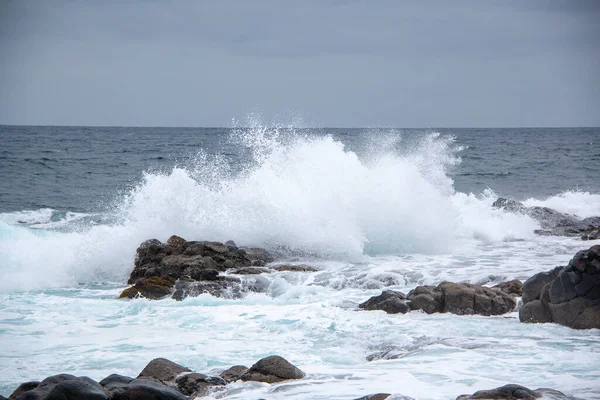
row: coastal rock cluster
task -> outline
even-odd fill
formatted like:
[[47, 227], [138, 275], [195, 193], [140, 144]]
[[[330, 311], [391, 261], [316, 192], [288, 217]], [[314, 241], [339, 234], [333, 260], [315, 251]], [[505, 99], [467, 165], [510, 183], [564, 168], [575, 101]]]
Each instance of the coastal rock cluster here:
[[586, 250], [579, 251], [570, 261], [567, 266], [555, 268], [547, 272], [538, 273], [526, 281], [523, 286], [523, 305], [519, 312], [520, 320], [524, 322], [552, 322], [578, 329], [600, 328], [600, 245], [596, 245]]
[[519, 213], [527, 215], [540, 223], [541, 229], [535, 231], [535, 233], [540, 235], [563, 236], [578, 236], [585, 240], [595, 240], [600, 238], [600, 216], [590, 217], [581, 219], [574, 215], [559, 212], [550, 208], [536, 206], [528, 207], [517, 201], [505, 198], [498, 198], [492, 205], [492, 207], [502, 209], [507, 212]]
[[517, 304], [515, 297], [520, 285], [520, 281], [510, 281], [511, 285], [507, 285], [491, 288], [485, 286], [465, 283], [443, 282], [437, 286], [418, 286], [406, 295], [398, 291], [386, 290], [381, 295], [370, 298], [358, 307], [367, 310], [382, 310], [390, 314], [406, 313], [412, 310], [421, 310], [429, 314], [438, 313], [451, 313], [461, 315], [477, 314], [482, 315], [499, 315], [513, 311]]
[[40, 382], [32, 381], [21, 384], [7, 399], [12, 400], [153, 400], [187, 400], [224, 390], [229, 383], [239, 380], [272, 383], [304, 378], [305, 374], [299, 369], [280, 356], [273, 355], [262, 359], [249, 368], [242, 366], [234, 366], [217, 376], [213, 376], [195, 372], [185, 367], [163, 358], [153, 359], [136, 378], [113, 374], [98, 382], [86, 377], [78, 377], [67, 374], [61, 374], [48, 377]]
[[243, 286], [243, 277], [278, 271], [305, 272], [313, 272], [317, 269], [303, 265], [280, 265], [265, 267], [275, 259], [267, 250], [260, 248], [237, 247], [235, 243], [231, 241], [224, 243], [208, 241], [189, 241], [177, 236], [171, 236], [165, 244], [153, 238], [144, 242], [137, 249], [133, 269], [127, 282], [132, 286], [124, 290], [119, 297], [124, 298], [144, 297], [150, 299], [159, 299], [170, 297], [177, 300], [181, 300], [189, 296], [196, 296], [205, 293], [218, 297], [236, 298], [242, 295], [244, 291], [261, 291], [265, 290], [256, 280], [246, 279]]
[[443, 282], [437, 286], [419, 286], [406, 295], [400, 291], [386, 290], [380, 295], [374, 296], [357, 307], [366, 310], [382, 310], [389, 314], [406, 313], [412, 310], [421, 310], [429, 314], [436, 313], [451, 313], [461, 315], [499, 315], [514, 311], [517, 305], [516, 297], [522, 296], [522, 306], [519, 310], [519, 317], [522, 322], [544, 323], [552, 322], [578, 329], [600, 328], [600, 245], [595, 245], [586, 250], [579, 251], [569, 262], [567, 266], [557, 267], [547, 272], [541, 272], [531, 277], [523, 284], [517, 280], [502, 283], [493, 287], [464, 283]]
[[[514, 384], [509, 384], [494, 389], [477, 391], [471, 395], [460, 395], [455, 400], [533, 400], [543, 398], [555, 400], [568, 400], [572, 398], [559, 391], [553, 389], [543, 388], [532, 390], [523, 386]], [[354, 400], [415, 400], [409, 397], [400, 395], [394, 395], [387, 393], [378, 393], [361, 397]]]

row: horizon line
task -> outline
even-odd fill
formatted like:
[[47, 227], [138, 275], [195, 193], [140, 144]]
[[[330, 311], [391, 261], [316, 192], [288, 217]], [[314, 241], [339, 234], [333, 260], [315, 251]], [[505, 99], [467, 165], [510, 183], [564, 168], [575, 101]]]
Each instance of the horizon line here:
[[[348, 126], [303, 126], [299, 127], [287, 126], [270, 126], [266, 125], [266, 127], [289, 129], [293, 128], [296, 129], [565, 129], [569, 128], [584, 129], [589, 128], [593, 129], [600, 128], [600, 126], [469, 126], [440, 126], [418, 127], [377, 126], [356, 126], [352, 127]], [[254, 128], [251, 126], [241, 126], [237, 127], [219, 126], [177, 126], [173, 125], [167, 126], [137, 125], [73, 125], [51, 124], [0, 124], [0, 127], [64, 127], [71, 128], [75, 127], [80, 128], [158, 128], [175, 129], [179, 128], [188, 129], [249, 129]]]

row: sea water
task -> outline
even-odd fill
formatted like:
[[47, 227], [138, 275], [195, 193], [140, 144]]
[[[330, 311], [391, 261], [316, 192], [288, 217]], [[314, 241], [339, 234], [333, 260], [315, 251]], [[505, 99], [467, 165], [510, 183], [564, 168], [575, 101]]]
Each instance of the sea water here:
[[[250, 127], [219, 129], [177, 128], [0, 127], [0, 393], [6, 396], [22, 382], [64, 372], [99, 380], [112, 373], [136, 376], [151, 359], [162, 356], [199, 372], [212, 373], [236, 364], [248, 365], [273, 353], [284, 357], [307, 373], [306, 379], [273, 385], [237, 381], [212, 397], [232, 399], [352, 399], [369, 393], [388, 392], [423, 399], [454, 399], [457, 395], [517, 382], [530, 388], [549, 387], [583, 399], [600, 399], [600, 331], [579, 331], [554, 324], [521, 324], [516, 313], [493, 317], [420, 313], [388, 315], [380, 311], [357, 311], [356, 305], [387, 288], [406, 292], [418, 285], [448, 281], [493, 284], [516, 278], [521, 280], [567, 262], [579, 250], [596, 244], [575, 238], [535, 236], [536, 222], [525, 216], [507, 213], [490, 206], [499, 195], [583, 217], [600, 215], [600, 129], [319, 129], [262, 125], [251, 120]], [[259, 246], [284, 252], [291, 261], [317, 267], [317, 273], [278, 272], [257, 277], [266, 293], [252, 293], [239, 300], [204, 295], [179, 301], [117, 300], [131, 271], [137, 245], [148, 238], [166, 239], [174, 233], [189, 240], [234, 240], [238, 245]]]

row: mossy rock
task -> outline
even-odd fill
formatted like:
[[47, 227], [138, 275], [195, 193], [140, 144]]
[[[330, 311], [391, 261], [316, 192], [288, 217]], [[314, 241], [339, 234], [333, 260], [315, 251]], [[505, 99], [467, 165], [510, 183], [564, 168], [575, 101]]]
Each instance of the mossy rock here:
[[171, 295], [173, 292], [174, 281], [167, 277], [159, 277], [155, 276], [153, 277], [140, 279], [131, 287], [124, 290], [118, 298], [127, 298], [132, 299], [139, 296], [150, 299], [161, 299]]

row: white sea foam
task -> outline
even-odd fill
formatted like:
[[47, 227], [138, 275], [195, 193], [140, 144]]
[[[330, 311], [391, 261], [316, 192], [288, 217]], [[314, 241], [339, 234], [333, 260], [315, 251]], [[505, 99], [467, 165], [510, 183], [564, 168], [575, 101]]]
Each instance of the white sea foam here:
[[[458, 161], [452, 139], [433, 133], [404, 144], [401, 137], [370, 135], [368, 150], [360, 157], [331, 136], [302, 136], [292, 131], [260, 127], [236, 130], [232, 139], [249, 150], [251, 158], [241, 172], [232, 173], [223, 161], [200, 154], [193, 164], [175, 168], [169, 173], [146, 173], [138, 186], [117, 202], [113, 212], [120, 220], [112, 225], [80, 226], [68, 233], [37, 234], [28, 229], [6, 226], [0, 248], [4, 278], [0, 286], [4, 290], [15, 288], [61, 286], [70, 283], [103, 280], [121, 281], [129, 272], [135, 249], [140, 242], [153, 237], [164, 240], [174, 233], [189, 239], [234, 240], [240, 244], [292, 249], [326, 258], [357, 261], [366, 255], [423, 253], [428, 254], [450, 253], [473, 240], [497, 242], [529, 237], [537, 224], [527, 217], [501, 212], [490, 207], [494, 194], [478, 196], [455, 193], [448, 172]], [[45, 209], [34, 212], [2, 214], [0, 220], [12, 223], [25, 217], [33, 225], [48, 222], [53, 210]]]
[[578, 191], [566, 191], [557, 195], [542, 199], [529, 198], [523, 203], [527, 206], [539, 206], [548, 207], [564, 213], [573, 214], [581, 218], [585, 218], [600, 215], [600, 194], [593, 194], [588, 192]]

